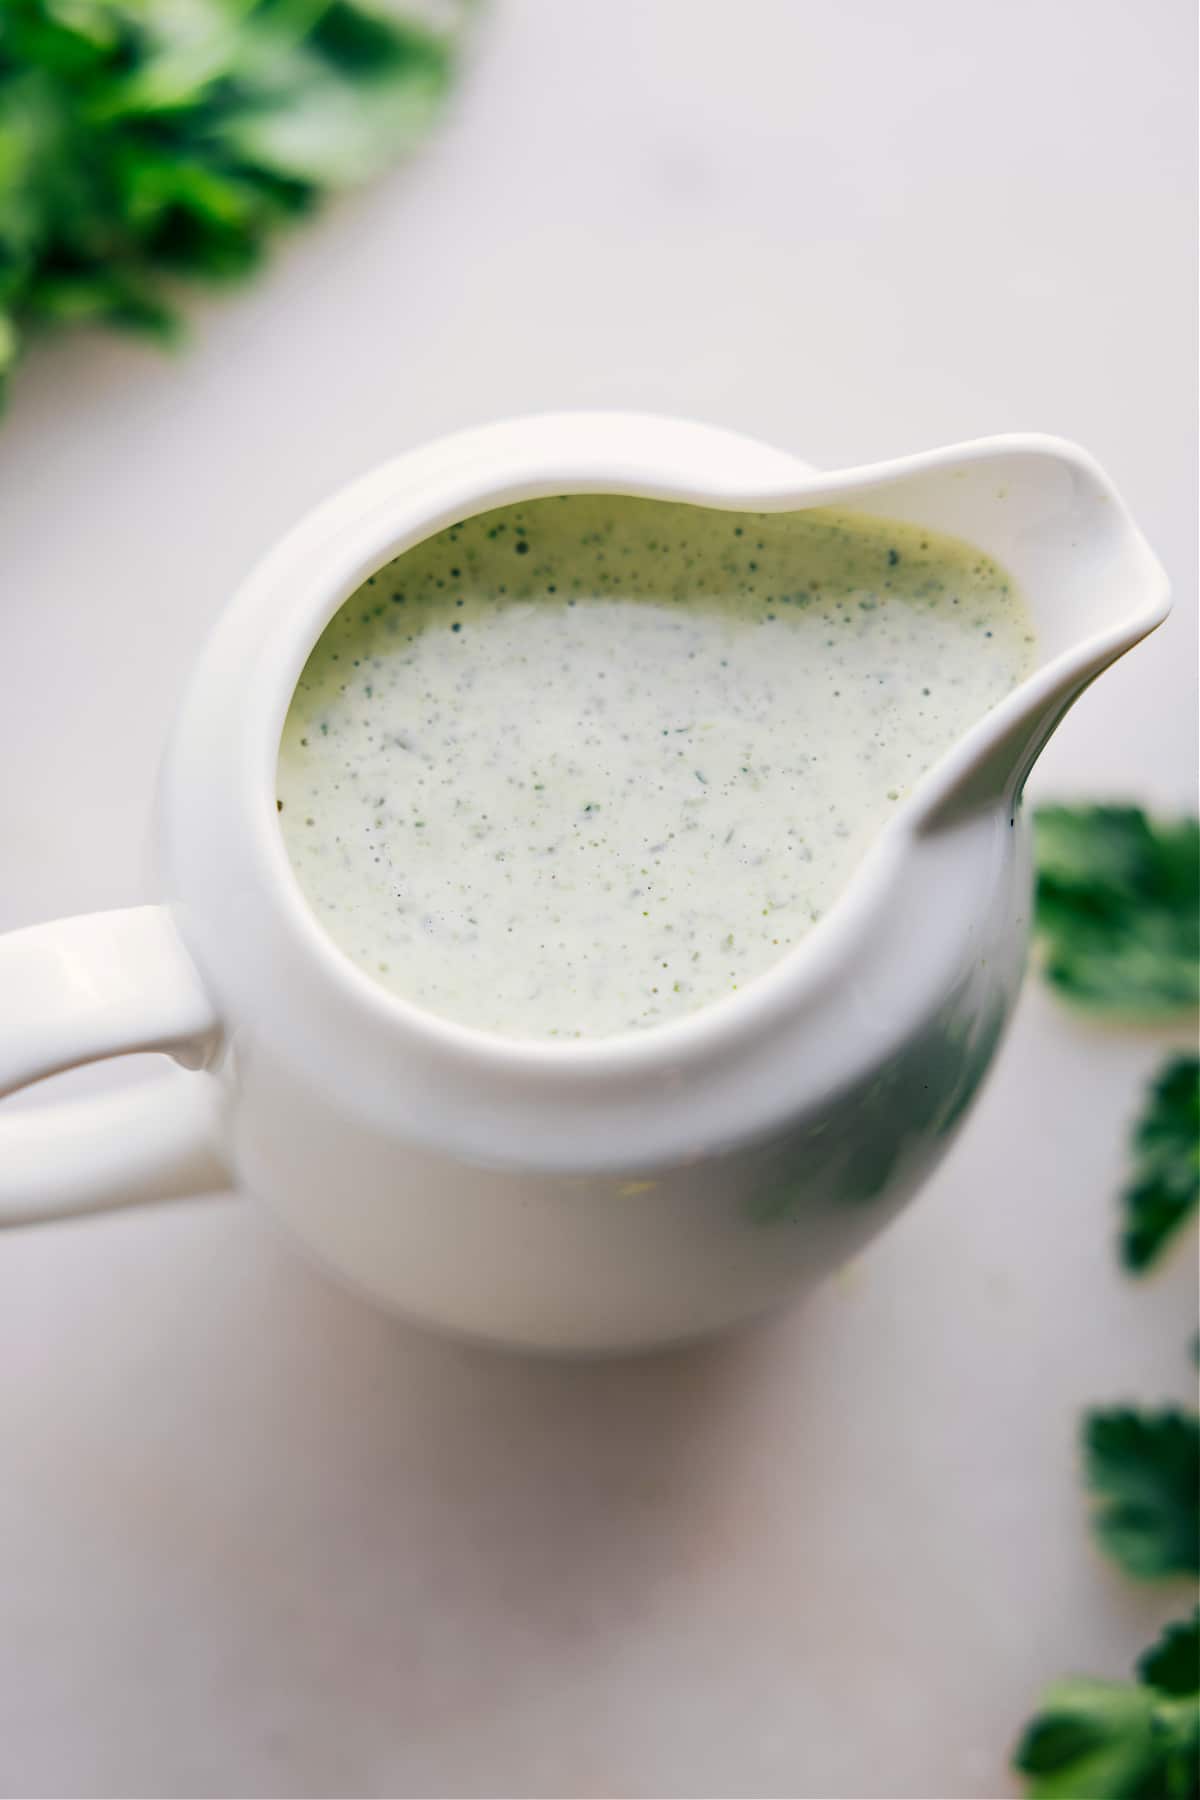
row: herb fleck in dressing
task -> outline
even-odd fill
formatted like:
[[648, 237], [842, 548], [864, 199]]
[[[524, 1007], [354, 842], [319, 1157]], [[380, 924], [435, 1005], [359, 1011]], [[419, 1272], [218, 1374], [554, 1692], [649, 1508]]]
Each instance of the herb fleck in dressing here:
[[865, 848], [921, 774], [1033, 666], [1029, 616], [1005, 571], [972, 546], [914, 526], [829, 510], [763, 517], [599, 495], [508, 506], [440, 532], [370, 578], [338, 612], [313, 650], [291, 703], [278, 758], [279, 823], [304, 896], [339, 947], [386, 988], [447, 1018], [515, 1036], [594, 1037], [660, 1024], [744, 986], [794, 945], [840, 894]]

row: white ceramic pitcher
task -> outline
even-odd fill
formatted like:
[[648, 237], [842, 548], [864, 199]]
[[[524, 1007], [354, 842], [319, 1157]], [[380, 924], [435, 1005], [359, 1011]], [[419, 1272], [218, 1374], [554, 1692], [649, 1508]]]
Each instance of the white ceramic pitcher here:
[[[198, 665], [163, 766], [157, 839], [165, 903], [31, 927], [0, 940], [0, 1093], [95, 1058], [159, 1049], [179, 1063], [155, 1081], [102, 1097], [0, 1115], [0, 1222], [17, 1224], [238, 1185], [258, 1195], [321, 1260], [379, 1300], [413, 1318], [515, 1345], [573, 1352], [656, 1345], [719, 1329], [810, 1285], [886, 1223], [936, 1164], [979, 1086], [1019, 988], [1030, 917], [1030, 854], [1018, 801], [1027, 772], [1059, 720], [1092, 679], [1166, 617], [1167, 580], [1108, 480], [1085, 453], [1053, 438], [1007, 436], [828, 475], [721, 429], [653, 417], [569, 413], [515, 421], [457, 435], [383, 466], [314, 511], [258, 566], [223, 616]], [[308, 652], [334, 612], [365, 577], [409, 546], [465, 516], [532, 497], [601, 491], [764, 513], [833, 503], [968, 538], [1007, 566], [1022, 588], [1039, 633], [1037, 670], [961, 739], [897, 810], [838, 903], [800, 944], [745, 989], [673, 1024], [593, 1042], [518, 1042], [424, 1014], [371, 981], [327, 937], [301, 898], [276, 821], [275, 763], [284, 714]]]

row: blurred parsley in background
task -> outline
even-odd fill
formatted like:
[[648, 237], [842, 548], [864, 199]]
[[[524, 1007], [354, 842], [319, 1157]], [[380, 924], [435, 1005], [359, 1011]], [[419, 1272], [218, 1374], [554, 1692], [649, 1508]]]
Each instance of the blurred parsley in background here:
[[1038, 877], [1036, 922], [1045, 975], [1066, 999], [1111, 1014], [1148, 1022], [1196, 1007], [1200, 998], [1200, 825], [1194, 817], [1165, 822], [1152, 819], [1138, 807], [1098, 806], [1039, 808], [1035, 820]]
[[364, 0], [0, 0], [0, 380], [9, 369], [25, 337], [38, 326], [95, 320], [169, 337], [177, 322], [165, 289], [168, 276], [229, 280], [255, 269], [278, 226], [310, 209], [325, 192], [361, 180], [421, 134], [447, 87], [453, 58], [451, 37]]
[[1138, 1661], [1136, 1683], [1125, 1684], [1088, 1679], [1065, 1680], [1055, 1684], [1044, 1697], [1042, 1712], [1026, 1731], [1016, 1752], [1015, 1765], [1024, 1776], [1032, 1800], [1194, 1800], [1200, 1781], [1200, 1637], [1200, 1614], [1167, 1628], [1160, 1641]]
[[[1195, 818], [1158, 821], [1133, 806], [1044, 807], [1034, 816], [1037, 857], [1036, 940], [1045, 976], [1065, 1000], [1110, 1022], [1189, 1026], [1192, 1043], [1200, 979], [1200, 825]], [[1051, 1685], [1015, 1749], [1013, 1760], [1031, 1800], [1200, 1800], [1200, 1612], [1171, 1626], [1137, 1664], [1137, 1679], [1129, 1684], [1074, 1676]], [[1081, 1424], [1080, 1444], [1096, 1542], [1126, 1574], [1140, 1580], [1191, 1579], [1200, 1571], [1200, 1415], [1174, 1407], [1151, 1411], [1123, 1405], [1088, 1411]], [[1200, 1059], [1190, 1050], [1169, 1056], [1153, 1082], [1131, 1138], [1132, 1176], [1121, 1198], [1120, 1260], [1128, 1271], [1141, 1276], [1156, 1265], [1200, 1201]]]

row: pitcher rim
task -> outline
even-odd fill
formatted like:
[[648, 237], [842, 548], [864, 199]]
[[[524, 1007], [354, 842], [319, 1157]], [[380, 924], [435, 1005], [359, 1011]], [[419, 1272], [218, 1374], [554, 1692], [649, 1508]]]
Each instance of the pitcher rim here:
[[[398, 491], [359, 523], [314, 581], [307, 605], [288, 622], [293, 654], [283, 661], [260, 708], [253, 800], [273, 889], [306, 951], [359, 1007], [431, 1052], [536, 1075], [598, 1074], [693, 1062], [772, 1023], [782, 1011], [798, 1011], [840, 973], [890, 886], [893, 874], [933, 814], [1021, 719], [1119, 657], [1162, 623], [1170, 610], [1167, 578], [1112, 482], [1091, 454], [1069, 440], [1044, 433], [1004, 433], [829, 472], [796, 462], [793, 477], [749, 492], [711, 472], [707, 485], [608, 474], [599, 455], [589, 472], [581, 459], [563, 458], [563, 474], [530, 475], [515, 452], [507, 475], [501, 458], [464, 489], [461, 479], [444, 504], [430, 504], [424, 524], [415, 533], [402, 525], [407, 496]], [[275, 773], [283, 719], [304, 661], [329, 620], [367, 575], [458, 519], [555, 493], [657, 499], [715, 510], [771, 513], [806, 510], [912, 477], [1022, 453], [1034, 453], [1073, 468], [1092, 482], [1114, 506], [1116, 518], [1144, 558], [1144, 601], [1123, 622], [1092, 634], [1039, 668], [981, 717], [922, 775], [869, 845], [846, 885], [819, 921], [742, 989], [716, 998], [678, 1018], [592, 1038], [550, 1039], [494, 1031], [450, 1019], [394, 993], [358, 967], [326, 932], [310, 908], [288, 856], [275, 807]], [[591, 411], [529, 415], [441, 438], [408, 455], [414, 468], [429, 451], [530, 426], [650, 425], [713, 427], [664, 415]], [[381, 465], [326, 502], [329, 507], [385, 475], [391, 464]], [[763, 452], [771, 447], [743, 436]]]

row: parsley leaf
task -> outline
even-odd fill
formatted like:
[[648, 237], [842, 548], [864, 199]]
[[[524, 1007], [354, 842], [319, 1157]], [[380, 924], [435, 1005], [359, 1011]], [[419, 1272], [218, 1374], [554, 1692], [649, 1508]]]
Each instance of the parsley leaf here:
[[30, 329], [93, 320], [168, 336], [176, 318], [162, 291], [166, 274], [222, 280], [254, 269], [280, 225], [312, 207], [327, 191], [364, 177], [427, 124], [448, 83], [452, 58], [448, 38], [361, 0], [4, 0], [0, 8], [0, 378]]
[[1149, 1103], [1136, 1128], [1132, 1142], [1135, 1155], [1133, 1178], [1121, 1197], [1125, 1218], [1121, 1241], [1121, 1256], [1127, 1268], [1140, 1273], [1151, 1266], [1200, 1199], [1200, 1057], [1180, 1056], [1166, 1063], [1151, 1089]]
[[1102, 1546], [1129, 1574], [1144, 1578], [1200, 1572], [1200, 1419], [1174, 1409], [1149, 1414], [1124, 1408], [1089, 1412], [1083, 1423], [1083, 1447], [1087, 1483], [1097, 1501], [1092, 1525]]
[[1191, 1620], [1169, 1626], [1158, 1643], [1145, 1653], [1138, 1664], [1138, 1673], [1142, 1682], [1169, 1694], [1194, 1696], [1200, 1693], [1200, 1609]]
[[1036, 929], [1046, 977], [1071, 1001], [1111, 1013], [1149, 1019], [1195, 1008], [1200, 1000], [1200, 825], [1195, 818], [1154, 822], [1139, 808], [1110, 806], [1058, 807], [1040, 808], [1034, 816], [1037, 866]]
[[1075, 1679], [1057, 1682], [1046, 1692], [1040, 1713], [1032, 1720], [1014, 1754], [1014, 1767], [1026, 1777], [1030, 1800], [1200, 1800], [1200, 1616], [1169, 1627], [1158, 1644], [1139, 1661], [1137, 1685]]

